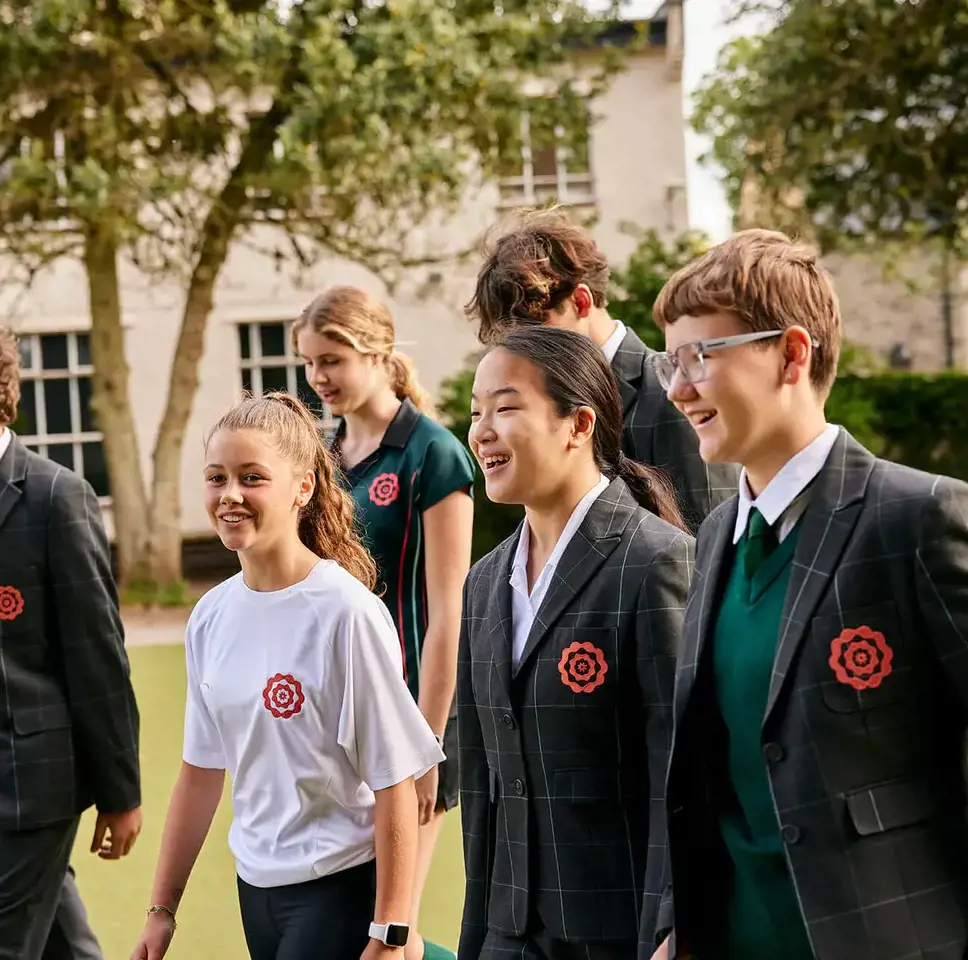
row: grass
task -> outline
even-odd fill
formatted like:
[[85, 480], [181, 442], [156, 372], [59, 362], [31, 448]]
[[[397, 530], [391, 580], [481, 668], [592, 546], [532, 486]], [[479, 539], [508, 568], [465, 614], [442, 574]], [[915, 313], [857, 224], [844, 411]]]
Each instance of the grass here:
[[[170, 792], [180, 764], [184, 701], [184, 654], [182, 646], [135, 647], [129, 651], [142, 720], [141, 757], [145, 827], [133, 852], [123, 862], [103, 862], [87, 852], [95, 821], [91, 810], [84, 816], [73, 861], [92, 926], [99, 937], [106, 960], [128, 960], [143, 925]], [[179, 913], [179, 928], [166, 960], [244, 960], [248, 957], [242, 934], [236, 894], [234, 863], [227, 844], [231, 807], [227, 790], [211, 832], [195, 867]], [[456, 950], [462, 904], [463, 884], [459, 816], [456, 811], [447, 815], [424, 900], [421, 930], [427, 938]]]

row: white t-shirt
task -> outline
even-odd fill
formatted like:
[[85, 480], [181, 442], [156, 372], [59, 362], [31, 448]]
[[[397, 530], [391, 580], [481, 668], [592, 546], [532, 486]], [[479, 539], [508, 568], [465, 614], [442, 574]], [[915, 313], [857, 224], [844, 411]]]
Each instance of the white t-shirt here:
[[233, 821], [229, 837], [239, 876], [252, 886], [267, 887], [303, 882], [367, 862], [374, 858], [374, 792], [423, 774], [445, 757], [404, 682], [399, 647], [390, 615], [382, 602], [334, 561], [320, 561], [305, 580], [281, 591], [257, 592], [247, 588], [240, 573], [211, 590], [197, 603], [188, 623], [186, 642], [188, 685], [183, 759], [194, 766], [228, 770], [232, 778]]

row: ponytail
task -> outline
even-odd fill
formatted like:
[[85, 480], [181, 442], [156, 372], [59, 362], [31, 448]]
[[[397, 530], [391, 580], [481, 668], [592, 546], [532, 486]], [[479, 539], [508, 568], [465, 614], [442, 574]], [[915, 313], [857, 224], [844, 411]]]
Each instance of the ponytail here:
[[666, 522], [688, 532], [688, 527], [681, 512], [674, 487], [664, 472], [659, 469], [628, 458], [624, 453], [619, 452], [610, 473], [623, 481], [638, 504], [653, 513]]
[[393, 350], [387, 355], [386, 360], [391, 386], [398, 399], [409, 399], [418, 410], [432, 417], [434, 416], [433, 405], [430, 395], [418, 382], [413, 362], [410, 357]]

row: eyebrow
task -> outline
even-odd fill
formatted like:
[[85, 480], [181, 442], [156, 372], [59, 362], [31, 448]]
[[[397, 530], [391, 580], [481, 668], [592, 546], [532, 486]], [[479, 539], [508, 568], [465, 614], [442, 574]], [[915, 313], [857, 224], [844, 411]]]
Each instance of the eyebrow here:
[[[239, 465], [239, 469], [250, 469], [254, 468], [268, 473], [268, 468], [257, 462], [247, 462]], [[204, 470], [215, 469], [225, 469], [224, 465], [215, 463], [210, 463], [205, 466]]]
[[[488, 396], [494, 397], [513, 394], [520, 395], [520, 391], [513, 387], [502, 387], [487, 392]], [[471, 399], [478, 399], [477, 395], [472, 392]]]

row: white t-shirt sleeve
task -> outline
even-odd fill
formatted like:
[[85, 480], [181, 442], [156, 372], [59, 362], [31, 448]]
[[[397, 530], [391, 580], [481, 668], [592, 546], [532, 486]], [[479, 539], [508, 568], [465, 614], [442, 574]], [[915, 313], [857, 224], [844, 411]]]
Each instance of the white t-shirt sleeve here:
[[343, 673], [343, 697], [339, 721], [338, 742], [362, 780], [373, 791], [385, 789], [412, 777], [418, 778], [444, 759], [444, 755], [403, 679], [401, 653], [392, 619], [381, 601], [369, 595], [360, 602], [352, 602], [335, 640], [334, 659]]
[[185, 762], [197, 767], [215, 769], [226, 769], [227, 765], [221, 738], [210, 711], [202, 696], [195, 656], [198, 644], [198, 626], [190, 619], [186, 632], [185, 650], [186, 654], [187, 689], [184, 734], [183, 758]]

